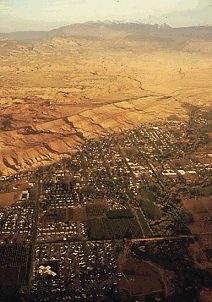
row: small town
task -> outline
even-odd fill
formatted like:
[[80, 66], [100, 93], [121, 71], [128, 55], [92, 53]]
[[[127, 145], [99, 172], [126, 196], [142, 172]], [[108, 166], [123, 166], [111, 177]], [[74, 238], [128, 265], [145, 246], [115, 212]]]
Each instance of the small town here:
[[[13, 288], [16, 296], [18, 291], [30, 301], [180, 301], [173, 298], [178, 287], [189, 298], [185, 301], [195, 302], [194, 295], [206, 287], [211, 259], [211, 246], [212, 236], [211, 214], [205, 198], [211, 195], [212, 155], [207, 147], [209, 139], [206, 134], [210, 125], [204, 113], [191, 105], [189, 120], [183, 120], [174, 115], [164, 123], [149, 124], [96, 139], [89, 139], [72, 158], [66, 158], [57, 163], [31, 171], [10, 176], [1, 175], [0, 187], [1, 191], [0, 198], [14, 200], [10, 207], [0, 207], [0, 283]], [[201, 282], [197, 285], [188, 283], [183, 289], [181, 279], [190, 273], [195, 274], [201, 265]], [[201, 214], [201, 225], [195, 223], [192, 203], [198, 198], [206, 203]], [[195, 259], [195, 252], [189, 246], [198, 246], [201, 259]], [[169, 266], [169, 255], [177, 260]], [[199, 262], [194, 269], [192, 262]]]

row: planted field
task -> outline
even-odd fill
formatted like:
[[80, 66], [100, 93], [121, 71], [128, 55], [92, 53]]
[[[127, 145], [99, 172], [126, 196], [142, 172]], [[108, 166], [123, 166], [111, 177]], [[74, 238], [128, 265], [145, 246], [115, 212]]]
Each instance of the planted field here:
[[127, 218], [122, 218], [124, 219], [108, 219], [96, 220], [98, 219], [88, 221], [88, 235], [90, 240], [98, 240], [113, 239], [134, 238], [138, 238], [142, 236], [140, 228], [135, 218], [131, 219]]
[[154, 194], [149, 190], [145, 188], [143, 188], [140, 193], [140, 195], [138, 198], [138, 200], [143, 211], [144, 211], [145, 215], [148, 219], [154, 220], [158, 220], [161, 218], [161, 214], [160, 210], [156, 204], [156, 198]]
[[106, 203], [100, 203], [94, 204], [96, 203], [91, 203], [86, 205], [86, 213], [89, 218], [89, 216], [91, 217], [95, 217], [102, 216], [106, 213], [107, 209], [106, 205], [104, 204]]
[[134, 218], [134, 216], [131, 210], [129, 209], [121, 209], [119, 210], [109, 211], [107, 212], [107, 216], [109, 219], [113, 219], [128, 218]]
[[141, 188], [140, 196], [141, 198], [152, 202], [155, 202], [155, 195], [149, 190], [145, 188], [143, 188], [142, 190]]
[[57, 208], [49, 208], [45, 214], [42, 218], [41, 221], [46, 224], [50, 223], [63, 222], [68, 220], [67, 216], [67, 212], [65, 208], [55, 209]]
[[140, 203], [143, 210], [145, 214], [145, 215], [148, 219], [155, 220], [159, 220], [161, 218], [161, 214], [160, 210], [157, 205], [150, 201], [141, 201], [141, 203]]
[[184, 207], [192, 214], [194, 222], [189, 225], [189, 227], [192, 233], [204, 233], [211, 232], [212, 230], [211, 220], [212, 206], [212, 197], [208, 196], [210, 197], [200, 197], [188, 199], [184, 199], [183, 202]]
[[73, 222], [82, 222], [86, 221], [87, 217], [86, 212], [84, 207], [82, 208], [76, 208], [70, 209], [68, 210], [73, 210], [73, 214], [72, 217], [69, 217], [70, 221]]

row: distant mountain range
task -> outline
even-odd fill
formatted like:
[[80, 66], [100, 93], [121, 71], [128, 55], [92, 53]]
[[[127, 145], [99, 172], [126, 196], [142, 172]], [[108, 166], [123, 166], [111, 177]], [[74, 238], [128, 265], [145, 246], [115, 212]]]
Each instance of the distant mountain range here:
[[202, 26], [188, 27], [172, 28], [166, 24], [162, 25], [154, 25], [139, 23], [127, 23], [105, 22], [89, 22], [80, 24], [74, 24], [67, 26], [62, 27], [49, 31], [20, 31], [8, 33], [1, 33], [0, 36], [1, 39], [17, 40], [33, 40], [50, 38], [57, 37], [74, 37], [81, 38], [79, 37], [90, 38], [106, 38], [119, 36], [124, 36], [130, 39], [137, 39], [135, 40], [144, 39], [153, 40], [176, 41], [184, 41], [189, 39], [196, 40], [205, 40], [212, 41], [212, 26]]

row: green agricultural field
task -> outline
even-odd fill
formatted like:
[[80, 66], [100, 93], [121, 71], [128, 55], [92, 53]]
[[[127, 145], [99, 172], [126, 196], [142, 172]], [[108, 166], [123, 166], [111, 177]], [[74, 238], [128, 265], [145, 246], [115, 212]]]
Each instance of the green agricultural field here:
[[131, 210], [129, 209], [119, 209], [121, 210], [117, 210], [109, 211], [107, 213], [107, 218], [112, 219], [130, 218], [134, 218], [134, 216]]
[[93, 217], [102, 216], [106, 213], [107, 209], [105, 204], [101, 203], [91, 203], [86, 205], [86, 213], [88, 217]]
[[88, 221], [87, 226], [88, 224], [88, 235], [90, 240], [118, 239], [131, 238], [138, 238], [142, 236], [140, 228], [135, 218], [131, 219], [125, 218], [127, 219], [124, 218], [120, 219], [105, 219], [99, 220], [97, 219]]
[[142, 208], [144, 212], [146, 217], [149, 219], [154, 220], [159, 220], [161, 218], [161, 214], [160, 210], [157, 205], [150, 201], [142, 200], [141, 203], [140, 202]]
[[154, 220], [158, 220], [161, 218], [161, 214], [160, 210], [155, 202], [156, 202], [156, 198], [154, 194], [149, 190], [145, 188], [143, 188], [140, 193], [140, 195], [138, 198], [138, 199], [140, 206], [144, 212], [145, 216], [149, 219]]

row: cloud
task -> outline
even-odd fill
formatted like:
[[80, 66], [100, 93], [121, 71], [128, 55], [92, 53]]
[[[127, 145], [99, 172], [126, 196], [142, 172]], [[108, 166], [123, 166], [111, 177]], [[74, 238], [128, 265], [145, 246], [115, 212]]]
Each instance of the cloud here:
[[64, 1], [58, 0], [49, 0], [45, 1], [45, 3], [46, 7], [49, 3], [49, 6], [56, 7], [64, 7], [62, 8], [69, 6], [81, 4], [86, 3], [86, 0], [62, 0]]
[[134, 21], [138, 20], [149, 23], [168, 23], [173, 26], [180, 26], [204, 24], [211, 24], [212, 0], [156, 0], [82, 0], [0, 0], [0, 31], [49, 29], [73, 23], [100, 20], [119, 20]]
[[160, 23], [166, 23], [174, 27], [188, 26], [203, 25], [212, 25], [211, 17], [212, 13], [212, 0], [200, 0], [202, 1], [197, 1], [196, 5], [188, 7], [186, 10], [182, 11], [177, 11], [167, 14], [159, 16], [153, 16], [150, 20], [146, 20], [146, 22], [162, 24]]
[[40, 11], [40, 15], [46, 16], [47, 14], [50, 19], [51, 17], [51, 15], [55, 13], [57, 15], [63, 14], [67, 14], [68, 13], [74, 9], [81, 5], [86, 4], [87, 0], [44, 0], [46, 1], [37, 0], [37, 2], [35, 2], [33, 1], [33, 6], [34, 6], [36, 10]]
[[13, 0], [0, 0], [0, 12], [5, 11], [6, 11], [10, 10], [13, 4]]
[[83, 11], [84, 5], [85, 5], [89, 2], [86, 0], [46, 0], [44, 5], [42, 2], [42, 7], [39, 7], [40, 15], [43, 20], [54, 21], [72, 19], [76, 16], [78, 16], [79, 12]]
[[212, 5], [212, 0], [199, 0], [199, 5], [198, 6], [202, 8], [209, 7]]

